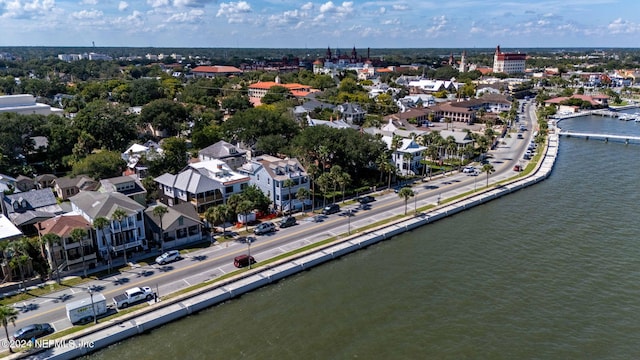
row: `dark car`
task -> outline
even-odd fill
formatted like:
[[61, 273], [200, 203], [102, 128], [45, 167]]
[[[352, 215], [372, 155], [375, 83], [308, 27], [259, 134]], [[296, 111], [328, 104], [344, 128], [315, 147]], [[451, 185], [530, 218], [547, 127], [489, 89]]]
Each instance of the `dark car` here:
[[358, 198], [358, 202], [361, 204], [366, 204], [375, 201], [375, 198], [372, 196], [366, 195], [368, 196], [365, 196]]
[[242, 268], [256, 263], [255, 259], [251, 256], [247, 255], [239, 255], [241, 256], [236, 256], [234, 259], [234, 266], [238, 268]]
[[280, 221], [279, 226], [280, 228], [284, 228], [296, 225], [296, 218], [292, 216], [288, 216], [286, 217], [285, 217]]
[[340, 206], [337, 204], [329, 204], [331, 205], [327, 205], [322, 211], [322, 214], [327, 215], [336, 213], [340, 211]]
[[39, 338], [50, 334], [55, 331], [51, 325], [47, 323], [40, 324], [32, 324], [19, 329], [14, 333], [14, 340], [29, 340], [33, 338]]

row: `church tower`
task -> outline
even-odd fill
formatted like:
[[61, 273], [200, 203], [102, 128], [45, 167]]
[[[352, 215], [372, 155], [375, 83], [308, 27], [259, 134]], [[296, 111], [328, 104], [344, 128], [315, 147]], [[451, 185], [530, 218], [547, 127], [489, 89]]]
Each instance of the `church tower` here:
[[463, 51], [461, 57], [459, 69], [459, 72], [467, 72], [466, 55], [466, 51]]

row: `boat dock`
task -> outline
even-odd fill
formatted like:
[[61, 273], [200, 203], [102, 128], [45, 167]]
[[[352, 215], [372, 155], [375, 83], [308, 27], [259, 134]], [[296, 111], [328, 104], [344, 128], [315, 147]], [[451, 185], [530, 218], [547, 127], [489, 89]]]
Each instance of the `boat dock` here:
[[606, 134], [590, 133], [574, 132], [562, 130], [558, 133], [560, 137], [561, 136], [569, 137], [584, 138], [588, 140], [593, 139], [601, 140], [606, 142], [613, 141], [621, 141], [627, 144], [632, 142], [636, 142], [640, 143], [640, 136], [618, 135]]

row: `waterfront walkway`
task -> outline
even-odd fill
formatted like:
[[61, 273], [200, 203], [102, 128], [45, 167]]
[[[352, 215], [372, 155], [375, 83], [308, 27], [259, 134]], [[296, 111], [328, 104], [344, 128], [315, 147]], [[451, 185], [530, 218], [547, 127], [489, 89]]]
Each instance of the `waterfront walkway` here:
[[640, 142], [640, 136], [619, 135], [592, 133], [574, 132], [565, 130], [561, 130], [559, 133], [560, 136], [581, 138], [590, 139], [596, 139], [605, 141], [605, 142], [617, 140], [618, 141], [623, 141], [628, 144], [632, 141], [636, 141]]

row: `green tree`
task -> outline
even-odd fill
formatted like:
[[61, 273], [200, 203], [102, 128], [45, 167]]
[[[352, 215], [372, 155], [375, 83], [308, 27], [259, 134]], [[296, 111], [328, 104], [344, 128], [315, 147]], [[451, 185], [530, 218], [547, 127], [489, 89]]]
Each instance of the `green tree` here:
[[21, 281], [20, 285], [21, 289], [24, 289], [25, 275], [25, 266], [30, 262], [32, 258], [28, 255], [28, 244], [27, 240], [24, 236], [23, 238], [16, 240], [11, 241], [8, 245], [8, 248], [11, 254], [9, 262], [9, 266], [13, 269], [18, 269], [20, 273]]
[[134, 119], [128, 114], [128, 110], [125, 106], [111, 103], [104, 100], [97, 100], [87, 104], [85, 108], [80, 110], [77, 114], [73, 122], [79, 131], [84, 131], [92, 136], [97, 142], [97, 147], [115, 151], [120, 151], [128, 145], [132, 141], [136, 139], [137, 135], [136, 125]]
[[261, 104], [272, 104], [287, 99], [291, 94], [287, 87], [277, 85], [270, 88], [261, 100]]
[[226, 234], [226, 223], [229, 217], [230, 209], [226, 204], [222, 204], [217, 206], [211, 207], [206, 210], [204, 214], [204, 217], [211, 226], [211, 231], [213, 231], [215, 225], [221, 224], [223, 228], [223, 235]]
[[298, 189], [298, 190], [296, 193], [296, 199], [302, 203], [303, 205], [303, 211], [305, 211], [305, 202], [309, 197], [311, 194], [311, 192], [306, 188], [302, 187]]
[[88, 155], [83, 159], [73, 165], [71, 174], [74, 176], [85, 174], [95, 179], [101, 179], [120, 176], [126, 164], [118, 152], [112, 151], [101, 151], [97, 153]]
[[85, 264], [85, 245], [84, 241], [88, 234], [86, 230], [82, 228], [76, 228], [71, 231], [70, 235], [72, 239], [72, 241], [78, 243], [79, 245], [82, 260], [83, 274], [86, 279], [87, 276], [87, 270]]
[[188, 115], [187, 111], [183, 105], [168, 99], [158, 99], [149, 103], [142, 108], [139, 119], [142, 124], [150, 124], [157, 130], [165, 131], [170, 136], [177, 136], [179, 128], [178, 124], [182, 124], [186, 123], [188, 119]]
[[295, 187], [295, 182], [291, 179], [286, 179], [282, 184], [282, 186], [287, 188], [288, 190], [288, 200], [289, 202], [288, 207], [288, 211], [289, 213], [293, 213], [293, 210], [291, 206], [292, 202], [291, 189], [294, 185]]
[[248, 214], [254, 209], [253, 204], [251, 201], [247, 200], [242, 200], [237, 206], [237, 212], [243, 214], [245, 217], [245, 230], [248, 231], [248, 220], [247, 222]]
[[482, 171], [482, 172], [486, 173], [486, 185], [488, 188], [489, 184], [488, 182], [489, 180], [489, 175], [494, 172], [495, 172], [495, 169], [492, 164], [488, 163], [486, 164], [484, 164], [481, 169]]
[[160, 252], [164, 254], [164, 238], [163, 217], [170, 211], [164, 206], [160, 205], [153, 207], [152, 213], [154, 216], [159, 218], [160, 224], [160, 232], [159, 236], [160, 246]]
[[404, 187], [399, 190], [398, 195], [400, 198], [404, 199], [404, 203], [405, 207], [404, 215], [407, 215], [407, 207], [408, 199], [416, 195], [415, 194], [414, 192], [411, 188], [407, 187]]
[[107, 248], [107, 256], [108, 274], [111, 270], [111, 262], [112, 264], [111, 253], [112, 245], [105, 235], [105, 229], [110, 226], [109, 220], [104, 217], [100, 216], [93, 219], [93, 227], [96, 231], [96, 235], [99, 230], [101, 232], [103, 237], [103, 241]]
[[126, 242], [126, 238], [123, 235], [121, 230], [122, 226], [122, 221], [127, 218], [127, 214], [126, 211], [121, 208], [118, 207], [112, 214], [111, 219], [112, 221], [116, 221], [118, 224], [118, 229], [120, 229], [120, 236], [122, 241], [121, 241], [123, 248], [123, 252], [125, 267], [128, 263], [127, 254]]
[[49, 249], [48, 253], [52, 260], [53, 264], [51, 271], [55, 270], [56, 274], [56, 281], [59, 285], [61, 283], [59, 271], [57, 262], [55, 254], [53, 249], [55, 245], [60, 244], [61, 240], [60, 236], [56, 234], [52, 233], [48, 233], [42, 236], [42, 241]]
[[3, 326], [5, 330], [5, 333], [10, 354], [14, 352], [11, 346], [11, 340], [9, 336], [8, 329], [8, 324], [11, 323], [15, 328], [15, 323], [18, 317], [18, 311], [13, 307], [9, 305], [0, 305], [0, 317]]

